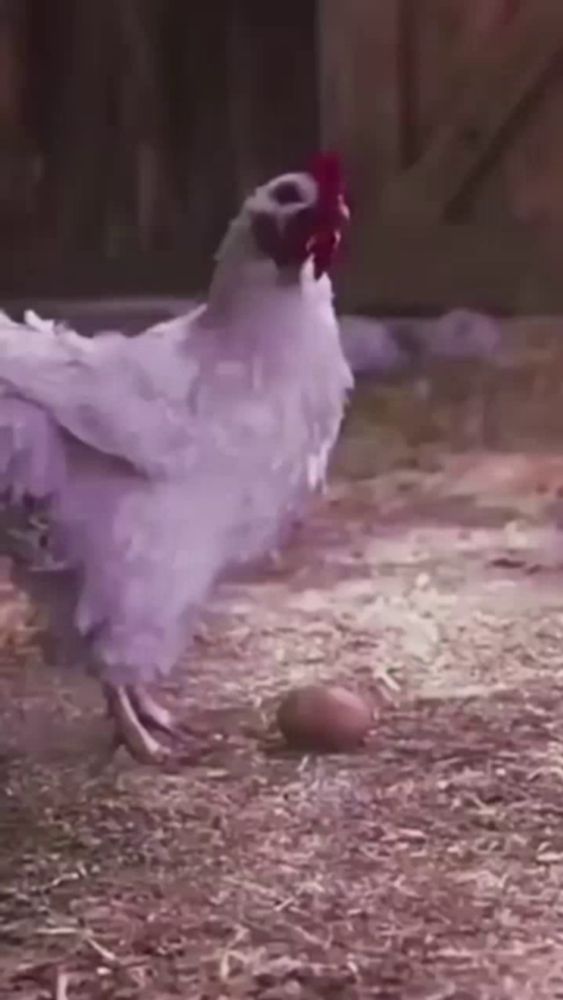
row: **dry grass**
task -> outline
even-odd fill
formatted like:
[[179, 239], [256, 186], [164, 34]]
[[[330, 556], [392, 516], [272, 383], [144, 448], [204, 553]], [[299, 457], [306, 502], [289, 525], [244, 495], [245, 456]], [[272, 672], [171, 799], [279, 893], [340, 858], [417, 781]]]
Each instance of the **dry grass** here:
[[[375, 480], [372, 471], [393, 448], [361, 435], [366, 405], [353, 416], [341, 465], [364, 480], [340, 481], [277, 571], [227, 588], [211, 614], [207, 634], [167, 692], [189, 719], [209, 733], [209, 753], [157, 775], [121, 757], [95, 773], [106, 734], [95, 690], [68, 677], [55, 677], [36, 663], [32, 632], [12, 629], [20, 611], [7, 603], [4, 630], [12, 636], [1, 666], [0, 934], [2, 939], [1, 996], [31, 1000], [141, 1000], [248, 998], [267, 1000], [553, 1000], [563, 996], [563, 798], [563, 712], [561, 574], [552, 520], [563, 475], [563, 463], [547, 455], [443, 455], [447, 412], [451, 433], [459, 437], [458, 400], [431, 406], [406, 392], [385, 397], [402, 432], [400, 453]], [[381, 717], [366, 746], [357, 755], [303, 758], [286, 753], [269, 726], [277, 699], [290, 683], [323, 675], [381, 696]], [[515, 414], [523, 407], [512, 385], [494, 392], [504, 427], [512, 398]]]
[[12, 817], [21, 841], [9, 857], [21, 869], [5, 894], [5, 995], [38, 997], [56, 971], [72, 974], [73, 996], [145, 997], [402, 997], [555, 996], [561, 987], [559, 916], [563, 852], [558, 744], [562, 727], [552, 719], [562, 697], [552, 691], [548, 704], [539, 694], [492, 701], [420, 701], [389, 713], [367, 750], [355, 759], [298, 761], [265, 757], [250, 746], [186, 774], [162, 776], [155, 794], [154, 780], [129, 773], [114, 781], [57, 780], [40, 767], [12, 777], [13, 796], [27, 803], [24, 816], [15, 804]]

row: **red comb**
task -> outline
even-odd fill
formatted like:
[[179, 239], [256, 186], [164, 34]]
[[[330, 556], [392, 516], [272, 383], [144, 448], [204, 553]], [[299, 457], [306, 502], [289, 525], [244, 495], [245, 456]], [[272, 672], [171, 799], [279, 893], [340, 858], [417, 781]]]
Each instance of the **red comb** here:
[[318, 154], [310, 160], [308, 170], [318, 187], [316, 210], [316, 231], [312, 242], [315, 277], [319, 277], [328, 270], [340, 242], [340, 235], [345, 217], [345, 191], [344, 178], [341, 160], [337, 153], [326, 151]]

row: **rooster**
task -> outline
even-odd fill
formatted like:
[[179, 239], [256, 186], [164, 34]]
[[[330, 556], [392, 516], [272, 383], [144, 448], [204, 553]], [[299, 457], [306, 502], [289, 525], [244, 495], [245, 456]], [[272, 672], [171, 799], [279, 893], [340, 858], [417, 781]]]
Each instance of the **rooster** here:
[[158, 763], [172, 752], [158, 734], [175, 731], [175, 720], [150, 691], [173, 668], [196, 625], [198, 613], [217, 581], [231, 568], [254, 562], [276, 548], [309, 495], [323, 485], [329, 455], [337, 437], [352, 377], [341, 348], [328, 272], [349, 214], [337, 157], [322, 153], [306, 171], [286, 174], [256, 188], [231, 224], [220, 247], [206, 303], [186, 315], [154, 326], [134, 338], [110, 331], [91, 339], [28, 311], [22, 324], [0, 315], [0, 552], [11, 556], [14, 582], [47, 611], [58, 662], [80, 665], [100, 680], [117, 738], [139, 761]]

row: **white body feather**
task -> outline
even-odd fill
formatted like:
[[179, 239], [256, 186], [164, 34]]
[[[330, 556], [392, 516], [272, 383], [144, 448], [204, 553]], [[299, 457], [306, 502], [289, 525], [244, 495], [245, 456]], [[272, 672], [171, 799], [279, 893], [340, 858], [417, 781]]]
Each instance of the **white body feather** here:
[[19, 560], [18, 579], [36, 597], [49, 601], [54, 629], [62, 636], [68, 625], [81, 638], [80, 656], [103, 677], [114, 682], [150, 681], [171, 669], [188, 637], [192, 621], [214, 582], [228, 567], [255, 559], [275, 545], [290, 515], [324, 480], [328, 457], [338, 433], [351, 375], [341, 350], [329, 279], [314, 280], [308, 263], [295, 281], [282, 282], [270, 262], [253, 259], [235, 222], [224, 244], [209, 303], [187, 316], [157, 325], [134, 339], [111, 333], [90, 340], [27, 315], [27, 324], [18, 324], [0, 314], [0, 489], [8, 490], [12, 506], [28, 495], [45, 501], [50, 527], [49, 555]]

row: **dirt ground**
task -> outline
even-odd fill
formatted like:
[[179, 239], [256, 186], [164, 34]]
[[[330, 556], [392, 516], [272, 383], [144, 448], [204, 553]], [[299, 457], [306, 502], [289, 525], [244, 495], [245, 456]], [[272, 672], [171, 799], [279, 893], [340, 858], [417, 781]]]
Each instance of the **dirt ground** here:
[[[555, 1000], [563, 995], [563, 678], [563, 540], [559, 528], [563, 475], [560, 385], [553, 362], [528, 359], [497, 380], [467, 372], [464, 391], [453, 391], [451, 373], [442, 372], [430, 397], [417, 386], [359, 392], [339, 454], [331, 490], [274, 571], [224, 588], [210, 612], [206, 630], [165, 692], [168, 702], [208, 734], [209, 753], [158, 772], [133, 763], [122, 753], [102, 767], [109, 735], [95, 687], [41, 666], [23, 607], [6, 587], [0, 622], [4, 639], [0, 671], [0, 996], [23, 1000], [142, 1000], [246, 998], [261, 1000]], [[277, 699], [290, 685], [319, 677], [330, 677], [377, 699], [378, 720], [365, 746], [356, 755], [307, 757], [285, 753], [271, 725]]]

